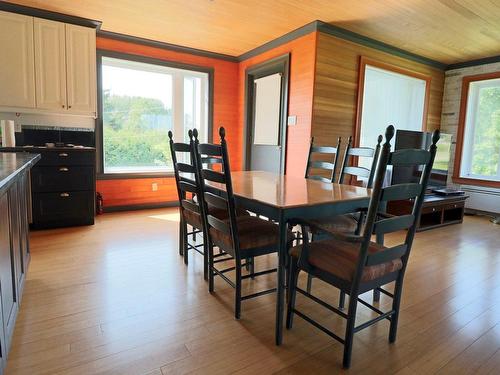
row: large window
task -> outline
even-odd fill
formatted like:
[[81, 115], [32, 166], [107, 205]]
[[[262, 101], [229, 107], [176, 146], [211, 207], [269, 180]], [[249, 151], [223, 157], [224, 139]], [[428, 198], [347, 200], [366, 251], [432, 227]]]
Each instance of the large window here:
[[102, 142], [103, 170], [104, 174], [143, 173], [164, 173], [172, 170], [168, 134], [169, 129], [173, 131], [176, 141], [188, 141], [187, 130], [195, 127], [199, 130], [201, 141], [208, 141], [208, 98], [209, 74], [205, 72], [174, 68], [168, 66], [112, 57], [102, 56]]
[[466, 77], [463, 82], [462, 113], [459, 128], [459, 144], [457, 148], [457, 156], [460, 160], [459, 177], [465, 179], [500, 182], [500, 74], [492, 74], [490, 79], [485, 79], [487, 76]]

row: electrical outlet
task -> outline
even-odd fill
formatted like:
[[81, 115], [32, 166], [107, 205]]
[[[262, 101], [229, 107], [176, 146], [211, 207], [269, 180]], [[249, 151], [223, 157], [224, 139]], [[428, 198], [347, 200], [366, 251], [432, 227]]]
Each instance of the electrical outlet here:
[[292, 126], [296, 125], [297, 121], [297, 116], [288, 116], [287, 120], [287, 124], [288, 126]]
[[152, 183], [151, 188], [152, 186], [152, 191], [158, 191], [158, 183]]

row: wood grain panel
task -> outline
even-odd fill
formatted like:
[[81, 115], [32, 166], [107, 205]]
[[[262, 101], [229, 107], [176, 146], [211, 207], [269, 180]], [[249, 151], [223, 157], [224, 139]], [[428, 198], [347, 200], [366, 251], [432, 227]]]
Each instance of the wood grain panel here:
[[[69, 375], [114, 374], [118, 375], [203, 374], [373, 374], [497, 374], [500, 363], [500, 286], [498, 280], [500, 231], [484, 217], [466, 216], [463, 224], [420, 233], [416, 235], [405, 279], [397, 341], [392, 345], [387, 341], [389, 323], [382, 322], [356, 334], [354, 341], [353, 364], [348, 373], [341, 370], [343, 347], [331, 338], [300, 319], [296, 319], [293, 329], [285, 332], [284, 345], [277, 347], [274, 342], [275, 294], [243, 301], [243, 319], [235, 321], [233, 311], [234, 289], [220, 279], [216, 279], [215, 294], [209, 294], [203, 276], [202, 257], [192, 251], [187, 267], [178, 254], [178, 209], [161, 209], [99, 215], [94, 226], [31, 232], [31, 262], [5, 375]], [[296, 298], [298, 308], [313, 316], [338, 334], [344, 334], [345, 320], [300, 295]], [[253, 293], [275, 285], [277, 275], [272, 274], [243, 282], [244, 293]], [[335, 306], [338, 302], [338, 290], [314, 279], [313, 294]], [[273, 268], [277, 259], [275, 254], [256, 259], [256, 271]], [[358, 324], [374, 317], [375, 313], [359, 303], [357, 312]], [[404, 235], [403, 231], [386, 236], [387, 245], [399, 243]], [[383, 294], [378, 308], [384, 311], [390, 310], [391, 299]], [[300, 286], [305, 287], [306, 276], [301, 272]], [[371, 303], [371, 293], [361, 297]], [[227, 272], [228, 277], [233, 278], [235, 272]]]
[[[303, 176], [305, 170], [311, 130], [312, 111], [316, 49], [316, 39], [317, 33], [313, 32], [262, 54], [246, 60], [239, 64], [239, 125], [242, 130], [241, 143], [243, 140], [243, 132], [245, 120], [244, 106], [245, 96], [245, 70], [255, 65], [290, 52], [290, 68], [288, 114], [292, 116], [298, 116], [296, 125], [287, 127], [286, 173]], [[237, 148], [243, 150], [242, 142]]]
[[384, 0], [365, 0], [361, 1], [343, 0], [319, 0], [243, 1], [219, 0], [215, 1], [199, 0], [171, 0], [167, 1], [151, 0], [134, 1], [130, 0], [91, 0], [79, 1], [57, 0], [13, 0], [16, 3], [103, 21], [102, 28], [106, 30], [236, 56], [248, 51], [304, 25], [318, 19], [380, 41], [447, 64], [500, 54], [500, 8], [497, 1], [491, 0], [476, 1], [470, 0], [408, 0], [404, 1]]
[[320, 144], [334, 144], [339, 136], [343, 138], [354, 135], [357, 106], [359, 71], [360, 57], [364, 57], [415, 72], [419, 74], [431, 77], [428, 114], [427, 119], [427, 131], [439, 128], [440, 123], [442, 99], [444, 83], [444, 72], [440, 70], [395, 56], [319, 32], [316, 55], [316, 72], [314, 89], [313, 116], [311, 133]]

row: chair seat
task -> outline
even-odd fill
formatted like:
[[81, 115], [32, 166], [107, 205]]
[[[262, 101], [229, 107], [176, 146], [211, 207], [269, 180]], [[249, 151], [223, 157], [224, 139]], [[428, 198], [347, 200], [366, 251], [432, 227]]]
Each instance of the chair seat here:
[[314, 225], [311, 228], [312, 233], [327, 232], [336, 231], [334, 232], [354, 233], [357, 229], [359, 218], [359, 214], [346, 214], [332, 217], [328, 217], [309, 221]]
[[[244, 252], [264, 248], [274, 248], [274, 251], [277, 251], [279, 246], [279, 226], [270, 221], [264, 220], [257, 217], [248, 215], [249, 216], [239, 216], [236, 218], [237, 222], [239, 242], [240, 251]], [[210, 228], [210, 232], [211, 238], [214, 244], [226, 250], [232, 249], [232, 240], [230, 235], [217, 230], [213, 228]], [[288, 241], [291, 242], [294, 238], [292, 231], [288, 231]], [[224, 221], [228, 224], [228, 219]], [[269, 254], [269, 251], [264, 252]]]
[[[311, 266], [328, 273], [338, 278], [348, 281], [353, 281], [358, 261], [360, 247], [360, 243], [354, 243], [332, 239], [324, 240], [310, 243], [308, 261]], [[400, 258], [398, 258], [387, 262], [372, 266], [365, 266], [363, 272], [361, 280], [365, 282], [377, 279], [383, 276], [401, 269], [403, 264]], [[384, 246], [371, 242], [368, 250], [369, 254], [373, 254], [385, 250]], [[302, 245], [293, 247], [290, 251], [290, 255], [298, 260], [302, 249]]]
[[[202, 230], [201, 214], [191, 210], [186, 209], [183, 210], [184, 214], [184, 218], [187, 223], [192, 226], [198, 229]], [[208, 206], [209, 213], [214, 216], [222, 220], [226, 220], [228, 217], [228, 211], [226, 210], [217, 208], [212, 206]], [[249, 213], [243, 209], [237, 208], [236, 213], [239, 216], [249, 216]], [[194, 203], [196, 202], [192, 201]]]

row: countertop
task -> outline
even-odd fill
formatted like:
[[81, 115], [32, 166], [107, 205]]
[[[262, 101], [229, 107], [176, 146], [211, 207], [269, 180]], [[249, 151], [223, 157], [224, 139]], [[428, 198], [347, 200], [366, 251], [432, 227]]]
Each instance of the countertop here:
[[2, 195], [15, 180], [18, 174], [22, 173], [25, 169], [30, 168], [41, 158], [40, 154], [35, 154], [24, 152], [17, 153], [5, 152], [0, 152], [0, 195]]
[[0, 147], [0, 152], [27, 152], [32, 153], [50, 151], [55, 151], [53, 152], [62, 151], [95, 151], [95, 147], [56, 147], [34, 146], [17, 146], [15, 147]]

